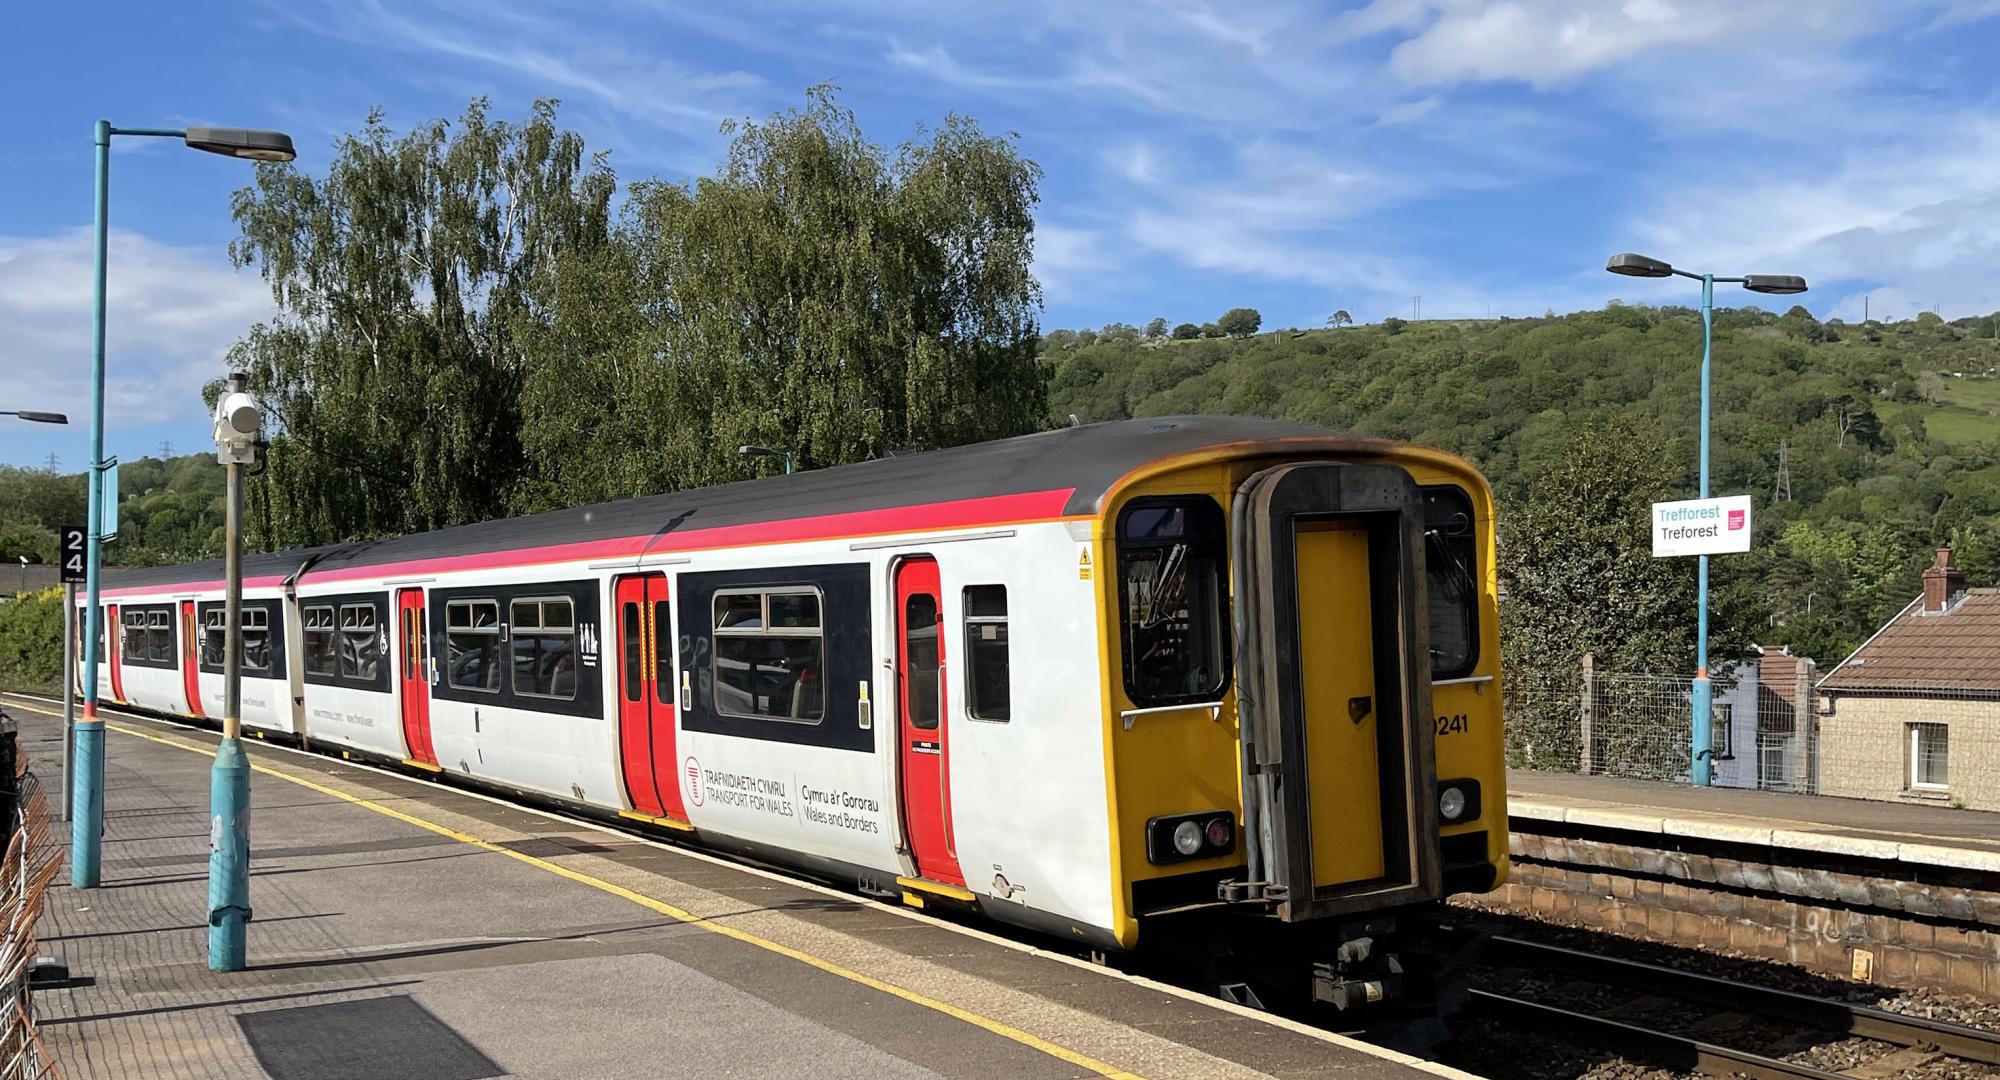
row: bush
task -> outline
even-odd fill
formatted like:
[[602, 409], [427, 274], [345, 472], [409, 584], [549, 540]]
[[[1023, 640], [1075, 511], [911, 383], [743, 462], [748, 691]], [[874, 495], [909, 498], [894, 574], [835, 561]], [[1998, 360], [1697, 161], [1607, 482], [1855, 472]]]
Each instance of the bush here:
[[15, 690], [52, 690], [60, 686], [63, 615], [62, 608], [63, 589], [52, 587], [36, 593], [24, 593], [0, 605], [0, 688]]
[[1201, 328], [1190, 322], [1185, 322], [1176, 326], [1171, 333], [1174, 340], [1192, 340], [1201, 337]]
[[1245, 307], [1237, 307], [1229, 310], [1217, 320], [1216, 324], [1223, 333], [1236, 337], [1246, 337], [1257, 332], [1261, 325], [1261, 315], [1257, 310]]

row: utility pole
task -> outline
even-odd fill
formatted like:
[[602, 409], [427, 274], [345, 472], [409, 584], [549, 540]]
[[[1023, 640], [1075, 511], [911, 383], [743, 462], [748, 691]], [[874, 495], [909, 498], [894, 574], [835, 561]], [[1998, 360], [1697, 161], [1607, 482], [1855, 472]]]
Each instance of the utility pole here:
[[173, 455], [173, 447], [170, 441], [163, 440], [159, 448], [159, 459], [164, 462], [170, 459]]
[[50, 473], [55, 473], [59, 465], [59, 457], [56, 453], [51, 452], [46, 459], [45, 468]]
[[1790, 502], [1792, 498], [1788, 440], [1781, 440], [1774, 485], [1773, 502]]
[[241, 971], [246, 963], [246, 925], [250, 916], [249, 885], [250, 767], [241, 745], [240, 696], [242, 649], [242, 467], [255, 461], [262, 413], [246, 390], [247, 377], [239, 372], [228, 376], [227, 391], [217, 405], [214, 428], [219, 460], [226, 468], [225, 574], [225, 632], [223, 736], [211, 769], [211, 858], [209, 870], [209, 970], [221, 972]]
[[1421, 295], [1417, 295], [1412, 297], [1413, 309], [1412, 321], [1421, 321]]

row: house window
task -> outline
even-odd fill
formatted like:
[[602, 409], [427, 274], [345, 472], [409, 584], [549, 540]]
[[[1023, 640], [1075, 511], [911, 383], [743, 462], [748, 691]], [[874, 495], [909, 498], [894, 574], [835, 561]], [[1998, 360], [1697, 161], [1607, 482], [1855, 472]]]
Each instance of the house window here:
[[1913, 723], [1907, 725], [1908, 751], [1907, 787], [1916, 791], [1945, 791], [1948, 787], [1948, 726], [1937, 723]]
[[1005, 722], [1010, 719], [1010, 679], [1006, 588], [1001, 585], [977, 585], [964, 589], [964, 614], [968, 676], [968, 711], [973, 718]]
[[1713, 758], [1717, 760], [1730, 760], [1734, 759], [1733, 748], [1733, 705], [1729, 703], [1717, 703], [1712, 706], [1712, 736]]
[[713, 675], [716, 712], [729, 716], [778, 719], [818, 724], [824, 716], [823, 656], [820, 597], [816, 589], [723, 591], [714, 595]]
[[493, 600], [449, 601], [447, 608], [448, 680], [450, 686], [466, 689], [495, 692], [500, 689], [500, 637], [498, 602]]

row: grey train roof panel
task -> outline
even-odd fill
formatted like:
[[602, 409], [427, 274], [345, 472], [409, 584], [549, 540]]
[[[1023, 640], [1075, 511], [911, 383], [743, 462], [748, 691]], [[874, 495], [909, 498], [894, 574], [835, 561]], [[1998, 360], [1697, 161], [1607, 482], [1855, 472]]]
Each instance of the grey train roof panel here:
[[[1292, 438], [1339, 439], [1338, 432], [1274, 420], [1227, 417], [1158, 417], [1079, 426], [929, 452], [897, 455], [849, 465], [484, 522], [369, 542], [245, 557], [245, 577], [289, 574], [315, 554], [314, 570], [394, 563], [655, 534], [682, 528], [716, 528], [1072, 488], [1065, 514], [1092, 514], [1118, 479], [1149, 462], [1214, 446]], [[194, 565], [107, 572], [105, 585], [119, 587], [221, 580], [220, 559]], [[1382, 445], [1373, 439], [1353, 438], [1354, 445]]]

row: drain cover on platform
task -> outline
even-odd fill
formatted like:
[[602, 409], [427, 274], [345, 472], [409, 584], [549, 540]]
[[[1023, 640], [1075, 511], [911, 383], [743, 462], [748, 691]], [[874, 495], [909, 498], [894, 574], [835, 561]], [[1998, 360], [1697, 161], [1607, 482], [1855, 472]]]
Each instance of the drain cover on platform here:
[[275, 1080], [476, 1080], [506, 1075], [504, 1070], [409, 996], [394, 996], [238, 1014], [236, 1018], [262, 1068]]

